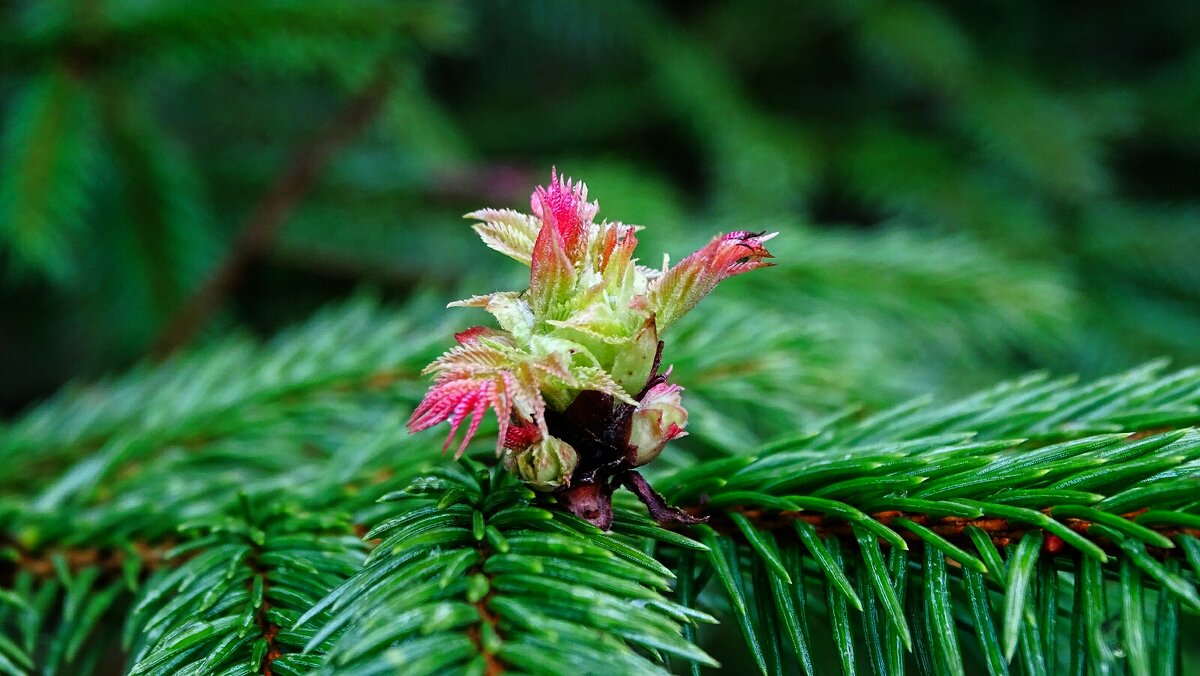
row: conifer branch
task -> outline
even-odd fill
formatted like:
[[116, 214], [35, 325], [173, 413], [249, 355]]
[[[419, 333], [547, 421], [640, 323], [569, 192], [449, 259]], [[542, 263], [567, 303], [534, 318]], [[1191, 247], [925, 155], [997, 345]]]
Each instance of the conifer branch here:
[[[53, 402], [3, 431], [0, 455], [26, 478], [35, 459], [79, 462], [56, 485], [35, 488], [37, 509], [6, 501], [7, 535], [37, 533], [40, 555], [25, 559], [43, 574], [11, 567], [6, 586], [26, 604], [61, 575], [45, 576], [54, 554], [104, 563], [93, 551], [171, 533], [182, 553], [148, 572], [128, 619], [130, 662], [146, 674], [250, 663], [275, 675], [381, 667], [400, 656], [419, 674], [471, 663], [481, 671], [530, 670], [617, 649], [626, 671], [654, 672], [659, 642], [702, 662], [685, 624], [669, 624], [639, 605], [645, 593], [596, 572], [608, 570], [659, 592], [663, 566], [674, 566], [682, 600], [707, 604], [716, 588], [742, 595], [728, 621], [756, 639], [769, 669], [776, 663], [771, 642], [796, 647], [787, 622], [811, 622], [827, 608], [836, 627], [875, 617], [883, 646], [905, 626], [913, 643], [934, 640], [906, 617], [924, 616], [926, 598], [944, 598], [977, 614], [981, 634], [997, 625], [997, 656], [1030, 644], [1020, 624], [1005, 637], [1003, 614], [991, 606], [1003, 596], [1014, 561], [1031, 568], [1029, 588], [1071, 585], [1077, 573], [1092, 581], [1078, 589], [1101, 589], [1120, 567], [1128, 584], [1161, 597], [1163, 619], [1146, 618], [1169, 632], [1171, 616], [1190, 608], [1197, 551], [1194, 496], [1200, 436], [1195, 430], [1200, 370], [1166, 372], [1160, 363], [1087, 384], [1032, 376], [947, 404], [915, 402], [867, 416], [845, 415], [756, 449], [696, 462], [654, 480], [667, 499], [713, 516], [707, 551], [682, 534], [664, 530], [618, 500], [612, 535], [604, 535], [557, 509], [549, 498], [534, 499], [469, 461], [460, 472], [432, 453], [425, 438], [399, 436], [408, 408], [420, 391], [410, 376], [452, 329], [427, 323], [412, 307], [402, 319], [360, 302], [326, 315], [261, 349], [234, 343]], [[347, 514], [339, 526], [230, 509], [240, 492], [267, 506], [281, 503], [280, 487], [309, 514]], [[921, 600], [897, 592], [887, 598], [871, 583], [881, 561], [891, 582], [900, 570]], [[546, 607], [546, 598], [587, 598], [612, 584], [631, 596], [602, 596], [601, 606]], [[106, 602], [119, 580], [79, 590], [62, 603]], [[522, 621], [579, 639], [582, 647], [568, 655]], [[396, 619], [405, 614], [446, 619], [430, 637]], [[603, 546], [614, 546], [636, 566], [611, 569]], [[969, 606], [960, 589], [982, 589], [990, 607]], [[1104, 624], [1090, 611], [1077, 613], [1082, 632]], [[77, 458], [79, 439], [103, 439], [102, 447]], [[399, 500], [375, 504], [381, 493], [411, 484]], [[331, 558], [338, 563], [315, 577], [304, 566]], [[1039, 606], [1039, 626], [1066, 620]], [[144, 418], [147, 402], [179, 402]], [[833, 593], [802, 616], [796, 605]], [[35, 648], [25, 648], [36, 665], [54, 663]], [[602, 608], [585, 630], [569, 623]], [[474, 538], [474, 510], [482, 514], [483, 540]], [[66, 571], [87, 582], [96, 565]], [[52, 627], [60, 605], [52, 605], [42, 621]], [[778, 602], [793, 614], [764, 617]], [[84, 403], [96, 411], [90, 419], [78, 413]], [[191, 632], [204, 638], [188, 649]]]
[[[1085, 385], [1027, 377], [943, 406], [919, 401], [768, 444], [750, 455], [696, 464], [660, 481], [669, 496], [713, 520], [698, 530], [711, 552], [707, 564], [678, 573], [719, 580], [761, 672], [772, 673], [787, 659], [778, 648], [788, 642], [806, 674], [814, 674], [804, 603], [824, 587], [827, 614], [844, 670], [853, 673], [855, 650], [867, 649], [873, 663], [904, 673], [912, 650], [917, 660], [952, 674], [966, 669], [953, 607], [971, 607], [971, 628], [992, 674], [1004, 673], [1018, 651], [1026, 672], [1059, 658], [1051, 642], [1054, 623], [1070, 624], [1072, 635], [1087, 637], [1078, 663], [1110, 668], [1119, 649], [1146, 661], [1133, 627], [1156, 626], [1160, 646], [1177, 644], [1179, 611], [1200, 612], [1200, 516], [1195, 498], [1200, 487], [1200, 433], [1195, 428], [1200, 389], [1200, 373], [1193, 369], [1166, 376], [1151, 365]], [[1103, 628], [1110, 619], [1107, 573], [1118, 573], [1127, 603], [1119, 636], [1107, 637]], [[1158, 588], [1159, 610], [1148, 615], [1139, 600], [1143, 588]], [[1063, 610], [1057, 589], [1068, 584], [1074, 592]], [[862, 616], [865, 642], [849, 626]], [[751, 593], [742, 580], [755, 579]]]
[[495, 675], [509, 671], [562, 673], [603, 664], [609, 674], [661, 673], [661, 654], [712, 665], [712, 659], [680, 637], [679, 622], [708, 621], [708, 615], [683, 609], [662, 597], [669, 571], [637, 547], [627, 534], [651, 532], [686, 547], [704, 549], [688, 538], [657, 529], [640, 517], [621, 511], [616, 529], [620, 536], [607, 535], [579, 518], [545, 509], [550, 503], [512, 481], [505, 471], [465, 460], [457, 467], [444, 467], [383, 498], [394, 505], [395, 515], [378, 523], [366, 536], [382, 538], [361, 572], [330, 594], [298, 620], [293, 630], [309, 633], [308, 651], [327, 645], [321, 674], [369, 671], [400, 663], [415, 673], [446, 673], [464, 670]]
[[[920, 536], [897, 527], [896, 519], [904, 518], [925, 527], [958, 546], [970, 545], [969, 529], [974, 528], [983, 532], [1001, 550], [1020, 541], [1026, 534], [1036, 531], [1043, 533], [1042, 551], [1049, 554], [1061, 554], [1068, 549], [1062, 538], [1041, 528], [999, 517], [962, 518], [891, 510], [866, 515], [885, 527], [896, 530], [900, 538], [911, 545], [924, 542]], [[774, 511], [756, 507], [735, 506], [721, 510], [706, 510], [700, 506], [687, 509], [690, 513], [710, 517], [709, 525], [719, 533], [745, 542], [742, 532], [729, 515], [738, 514], [759, 531], [769, 531], [784, 539], [794, 537], [795, 523], [801, 521], [811, 525], [822, 540], [836, 538], [850, 543], [857, 538], [852, 522], [831, 516], [793, 511]], [[1061, 521], [1070, 530], [1090, 540], [1108, 553], [1120, 552], [1120, 544], [1092, 533], [1094, 522], [1085, 519], [1067, 518]], [[1174, 525], [1154, 525], [1149, 528], [1162, 537], [1169, 540], [1181, 535], [1200, 537], [1200, 528]], [[1173, 548], [1147, 546], [1147, 551], [1159, 559], [1184, 556], [1183, 552]], [[1136, 518], [1150, 510], [1142, 509], [1118, 516], [1131, 524], [1136, 524]], [[1038, 511], [1050, 517], [1052, 510], [1048, 508]], [[879, 543], [886, 548], [893, 545], [887, 539]], [[677, 527], [673, 529], [686, 532], [686, 528]]]
[[[271, 667], [273, 662], [282, 656], [283, 652], [277, 640], [280, 628], [270, 617], [271, 605], [269, 599], [271, 587], [266, 570], [260, 559], [262, 553], [261, 548], [256, 547], [251, 557], [250, 566], [256, 576], [255, 581], [262, 586], [263, 601], [254, 613], [254, 622], [258, 630], [258, 635], [265, 643], [266, 649], [261, 661], [259, 673], [265, 676], [274, 676]], [[254, 581], [247, 581], [245, 589], [249, 592], [253, 590]]]
[[126, 567], [131, 561], [136, 562], [140, 577], [144, 577], [163, 567], [169, 567], [180, 564], [186, 557], [168, 560], [166, 555], [176, 545], [173, 540], [165, 540], [160, 542], [140, 541], [130, 542], [127, 549], [111, 547], [85, 547], [55, 546], [34, 550], [29, 549], [7, 535], [0, 535], [0, 548], [9, 551], [9, 558], [0, 559], [0, 588], [10, 588], [19, 572], [27, 572], [40, 581], [54, 578], [58, 573], [55, 561], [60, 559], [68, 572], [75, 574], [87, 568], [98, 568], [101, 580], [115, 580], [124, 575]]
[[484, 657], [484, 675], [489, 676], [497, 676], [505, 672], [505, 667], [493, 652], [484, 638], [482, 627], [485, 626], [498, 637], [503, 637], [497, 616], [492, 612], [489, 605], [493, 595], [494, 577], [485, 571], [482, 563], [488, 559], [492, 552], [489, 546], [481, 542], [477, 548], [480, 557], [481, 563], [472, 568], [469, 574], [482, 576], [488, 582], [488, 592], [475, 603], [475, 608], [483, 622], [479, 627], [472, 627], [468, 630], [468, 634], [478, 653]]

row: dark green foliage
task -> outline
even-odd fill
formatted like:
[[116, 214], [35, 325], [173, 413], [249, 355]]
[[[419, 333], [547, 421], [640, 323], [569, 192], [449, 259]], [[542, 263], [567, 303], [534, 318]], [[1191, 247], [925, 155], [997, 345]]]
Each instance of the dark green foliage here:
[[60, 67], [31, 80], [13, 99], [4, 134], [3, 179], [0, 183], [0, 229], [0, 236], [10, 249], [17, 266], [42, 269], [59, 278], [71, 274], [72, 240], [86, 218], [87, 190], [94, 179], [97, 144], [96, 113], [80, 84]]
[[[308, 514], [276, 507], [259, 515], [247, 498], [238, 516], [224, 516], [206, 524], [193, 522], [182, 527], [189, 541], [167, 555], [169, 561], [183, 561], [170, 572], [159, 571], [147, 580], [127, 618], [125, 632], [131, 674], [193, 674], [257, 672], [270, 651], [298, 652], [309, 636], [304, 632], [291, 631], [298, 617], [361, 567], [365, 548], [351, 533], [345, 518]], [[305, 673], [313, 664], [299, 655], [271, 656], [271, 669], [280, 674]]]
[[[206, 83], [237, 73], [256, 76], [264, 85], [273, 78], [320, 77], [323, 96], [334, 103], [361, 85], [374, 63], [396, 61], [402, 68], [416, 51], [439, 48], [460, 40], [463, 16], [455, 5], [408, 2], [215, 2], [202, 5], [175, 1], [147, 3], [117, 1], [96, 4], [53, 0], [9, 3], [0, 12], [0, 98], [5, 112], [0, 159], [0, 271], [8, 293], [32, 288], [47, 293], [67, 315], [55, 320], [82, 333], [72, 341], [72, 357], [83, 351], [85, 371], [92, 372], [129, 361], [145, 347], [214, 266], [224, 242], [242, 217], [224, 186], [213, 184], [213, 167], [203, 156], [209, 141], [184, 131], [198, 121], [163, 112], [172, 104], [170, 93], [179, 93], [189, 110]], [[281, 141], [285, 155], [295, 154], [311, 124], [302, 133]], [[232, 117], [225, 100], [219, 100], [207, 119]], [[262, 191], [269, 177], [254, 178], [236, 192]], [[272, 157], [277, 173], [287, 165]]]
[[[332, 673], [380, 673], [394, 668], [416, 673], [488, 673], [498, 664], [533, 673], [583, 673], [601, 663], [610, 673], [657, 673], [662, 656], [712, 665], [716, 664], [680, 634], [680, 624], [715, 619], [664, 599], [672, 573], [640, 549], [641, 536], [621, 537], [623, 522], [642, 523], [634, 532], [655, 534], [644, 517], [623, 513], [613, 535], [605, 535], [587, 523], [536, 503], [534, 494], [500, 471], [474, 463], [439, 470], [385, 499], [398, 502], [399, 514], [380, 523], [365, 536], [380, 539], [363, 570], [323, 599], [298, 621], [298, 629], [312, 635], [305, 650], [327, 653], [325, 671]], [[665, 532], [664, 539], [703, 551], [703, 546]], [[327, 638], [341, 636], [327, 648]]]
[[[14, 0], [0, 10], [0, 410], [26, 410], [0, 422], [0, 674], [491, 673], [707, 673], [715, 655], [728, 673], [1186, 674], [1195, 669], [1200, 591], [1200, 375], [1200, 234], [1197, 190], [1200, 13], [1185, 2], [1076, 7], [1055, 3], [843, 2], [525, 3], [302, 0]], [[513, 288], [458, 215], [484, 205], [522, 208], [551, 165], [588, 182], [606, 217], [645, 224], [644, 247], [681, 256], [716, 231], [778, 229], [776, 269], [730, 282], [670, 334], [664, 357], [686, 389], [690, 433], [647, 469], [660, 492], [712, 521], [687, 532], [665, 532], [620, 499], [614, 535], [601, 534], [495, 472], [487, 432], [460, 465], [437, 455], [433, 436], [407, 437], [402, 424], [427, 383], [418, 373], [457, 329], [486, 321], [480, 313], [442, 311], [459, 288]], [[338, 148], [193, 348], [160, 365], [139, 361], [164, 324], [205, 280], [277, 180], [380, 71], [394, 75], [376, 114]], [[364, 281], [400, 302], [344, 301], [264, 343], [256, 340]]]
[[[125, 668], [142, 673], [248, 673], [268, 663], [274, 673], [377, 673], [401, 665], [411, 674], [505, 667], [547, 673], [579, 671], [602, 654], [614, 671], [633, 673], [710, 663], [691, 624], [713, 613], [744, 639], [760, 672], [839, 669], [1051, 673], [1071, 659], [1088, 670], [1127, 659], [1130, 671], [1178, 666], [1180, 633], [1200, 610], [1197, 490], [1200, 485], [1200, 433], [1191, 427], [1200, 397], [1200, 372], [1153, 365], [1087, 384], [1033, 375], [948, 403], [912, 402], [868, 416], [838, 417], [808, 433], [690, 464], [655, 481], [671, 500], [708, 512], [713, 521], [687, 536], [660, 530], [632, 507], [620, 507], [614, 535], [603, 534], [473, 460], [460, 467], [436, 457], [426, 437], [407, 437], [400, 423], [423, 387], [416, 372], [452, 329], [429, 323], [430, 310], [417, 303], [397, 314], [364, 299], [327, 313], [262, 347], [238, 340], [94, 387], [67, 392], [1, 431], [10, 497], [2, 505], [9, 563], [0, 568], [0, 653], [6, 670], [82, 671], [115, 659], [114, 618], [124, 627]], [[684, 364], [707, 345], [688, 339], [675, 344]], [[708, 444], [691, 445], [700, 454], [717, 452]]]
[[[1147, 635], [1162, 630], [1158, 643], [1177, 641], [1176, 608], [1200, 615], [1197, 575], [1178, 571], [1179, 558], [1195, 558], [1195, 530], [1179, 529], [1200, 514], [1200, 432], [1194, 429], [1142, 434], [1138, 430], [1163, 428], [1165, 411], [1179, 410], [1178, 426], [1193, 423], [1200, 392], [1200, 375], [1193, 370], [1164, 375], [1159, 364], [1085, 385], [1030, 376], [948, 405], [906, 404], [857, 422], [836, 424], [818, 434], [767, 445], [713, 483], [694, 467], [683, 480], [664, 480], [670, 499], [686, 503], [703, 497], [720, 535], [709, 528], [705, 541], [715, 553], [741, 540], [751, 557], [747, 570], [762, 570], [772, 589], [793, 587], [803, 568], [817, 571], [823, 580], [837, 657], [847, 674], [861, 668], [884, 674], [902, 671], [907, 658], [920, 670], [940, 673], [1007, 672], [1016, 657], [1025, 673], [1051, 673], [1059, 667], [1059, 631], [1071, 626], [1086, 654], [1068, 653], [1082, 668], [1103, 672], [1118, 667], [1120, 655], [1133, 673], [1148, 673]], [[801, 626], [782, 631], [744, 611], [747, 591], [726, 582], [735, 616], [754, 645], [786, 645], [809, 630]], [[897, 553], [916, 547], [923, 564], [908, 569], [908, 596], [895, 590], [896, 568], [884, 561], [881, 542]], [[1155, 596], [1171, 610], [1158, 619], [1143, 612], [1144, 585], [1152, 581]], [[723, 580], [737, 580], [737, 556], [712, 556], [713, 572]], [[765, 543], [772, 533], [804, 548], [787, 558]], [[899, 653], [915, 626], [920, 628], [911, 659]], [[1110, 608], [1111, 586], [1119, 582], [1120, 606]], [[1114, 617], [1124, 627], [1114, 633], [1106, 629]], [[882, 641], [884, 622], [897, 642]], [[802, 665], [809, 660], [803, 647], [796, 650]], [[978, 652], [961, 646], [967, 640], [978, 644]]]
[[[838, 336], [837, 371], [818, 374], [871, 405], [952, 383], [960, 393], [1035, 366], [1097, 376], [1164, 354], [1195, 362], [1200, 325], [1194, 316], [1197, 196], [1186, 178], [1195, 174], [1196, 13], [1186, 2], [1151, 2], [1138, 11], [1088, 11], [1021, 0], [996, 8], [941, 2], [706, 3], [686, 10], [627, 0], [567, 8], [545, 0], [529, 3], [290, 0], [243, 2], [17, 0], [0, 9], [0, 128], [0, 236], [7, 329], [20, 340], [6, 355], [4, 406], [9, 410], [81, 371], [92, 377], [135, 361], [297, 155], [385, 63], [397, 77], [377, 115], [320, 176], [282, 228], [263, 277], [226, 306], [226, 318], [273, 328], [362, 279], [407, 292], [418, 279], [449, 285], [464, 274], [482, 272], [471, 232], [448, 224], [483, 203], [520, 207], [551, 164], [589, 181], [607, 216], [650, 225], [648, 245], [680, 254], [711, 229], [782, 229], [787, 285], [760, 280], [745, 294], [756, 308], [770, 306], [784, 323]], [[12, 367], [17, 346], [41, 358], [23, 368]]]

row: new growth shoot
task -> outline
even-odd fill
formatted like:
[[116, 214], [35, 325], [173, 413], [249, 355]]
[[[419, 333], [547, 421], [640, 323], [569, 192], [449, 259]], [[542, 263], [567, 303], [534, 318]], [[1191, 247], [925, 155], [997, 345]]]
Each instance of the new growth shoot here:
[[684, 436], [689, 416], [683, 405], [683, 388], [669, 382], [671, 368], [662, 368], [663, 334], [725, 278], [771, 265], [765, 243], [777, 233], [737, 231], [719, 236], [672, 267], [665, 259], [661, 270], [640, 266], [634, 256], [639, 227], [597, 219], [598, 201], [589, 202], [586, 184], [562, 178], [552, 171], [550, 184], [532, 192], [530, 215], [507, 209], [483, 209], [466, 215], [477, 222], [473, 227], [487, 246], [531, 267], [529, 288], [522, 292], [502, 291], [454, 302], [451, 307], [481, 307], [494, 316], [500, 328], [474, 327], [455, 335], [458, 344], [424, 369], [435, 381], [407, 424], [413, 433], [447, 421], [451, 424], [444, 451], [467, 424], [455, 456], [462, 454], [489, 408], [499, 419], [497, 450], [507, 468], [535, 490], [553, 493], [564, 508], [606, 530], [612, 525], [612, 492], [623, 485], [638, 495], [659, 523], [695, 523], [697, 519], [665, 503], [635, 469], [654, 460], [671, 440]]

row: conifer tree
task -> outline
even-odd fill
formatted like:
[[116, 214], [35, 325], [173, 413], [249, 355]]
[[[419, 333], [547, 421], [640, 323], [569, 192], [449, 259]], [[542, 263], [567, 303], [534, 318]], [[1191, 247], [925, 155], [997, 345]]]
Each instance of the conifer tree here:
[[[1186, 2], [1079, 8], [1022, 0], [995, 5], [916, 0], [667, 4], [630, 0], [603, 3], [347, 0], [15, 0], [0, 4], [0, 488], [0, 674], [625, 674], [672, 673], [1192, 674], [1200, 658], [1200, 344], [1195, 113], [1200, 16]], [[593, 194], [556, 177], [525, 209], [525, 198], [552, 164], [587, 179]], [[514, 289], [470, 302], [497, 314], [443, 306], [488, 289]], [[460, 432], [452, 454], [429, 426], [448, 422]]]

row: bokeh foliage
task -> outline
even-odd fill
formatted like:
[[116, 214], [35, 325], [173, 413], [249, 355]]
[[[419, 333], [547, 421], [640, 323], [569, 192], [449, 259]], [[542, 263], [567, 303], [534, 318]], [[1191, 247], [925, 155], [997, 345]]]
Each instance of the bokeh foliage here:
[[140, 357], [164, 323], [210, 271], [272, 182], [383, 63], [397, 78], [378, 114], [301, 199], [267, 258], [243, 281], [215, 325], [272, 330], [366, 280], [401, 296], [418, 284], [452, 285], [467, 272], [492, 275], [457, 216], [484, 203], [517, 207], [551, 164], [588, 180], [609, 217], [652, 225], [647, 246], [682, 253], [716, 228], [782, 228], [786, 269], [743, 297], [850, 340], [838, 362], [888, 382], [851, 382], [854, 397], [879, 401], [952, 383], [961, 391], [1031, 366], [1100, 374], [1159, 355], [1200, 358], [1195, 255], [1199, 249], [1195, 176], [1200, 140], [1191, 114], [1200, 100], [1194, 4], [1162, 1], [1096, 11], [1030, 2], [975, 5], [923, 2], [696, 3], [412, 2], [167, 2], [7, 2], [0, 14], [0, 106], [3, 110], [0, 234], [3, 270], [3, 402], [10, 411], [72, 376], [100, 374]]

